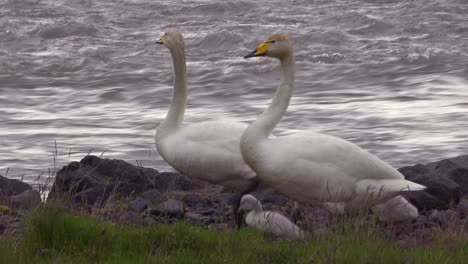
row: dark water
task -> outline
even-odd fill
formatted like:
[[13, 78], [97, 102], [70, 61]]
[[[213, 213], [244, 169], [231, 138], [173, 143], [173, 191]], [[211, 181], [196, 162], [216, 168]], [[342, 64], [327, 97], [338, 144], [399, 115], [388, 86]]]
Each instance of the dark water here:
[[167, 169], [154, 147], [155, 128], [165, 115], [171, 99], [173, 76], [169, 50], [154, 43], [167, 27], [178, 27], [186, 36], [189, 82], [189, 100], [186, 122], [225, 118], [235, 121], [252, 121], [269, 103], [279, 80], [277, 61], [266, 59], [243, 60], [243, 56], [269, 35], [278, 32], [286, 33], [294, 43], [297, 61], [297, 87], [287, 113], [277, 130], [277, 134], [286, 134], [301, 130], [310, 130], [332, 134], [356, 143], [397, 167], [422, 162], [427, 162], [468, 152], [468, 0], [365, 1], [361, 0], [315, 1], [164, 1], [64, 0], [60, 1], [0, 0], [0, 174], [23, 178], [30, 182], [43, 182], [46, 176], [70, 161], [79, 159], [89, 152], [106, 157], [124, 159], [133, 163]]

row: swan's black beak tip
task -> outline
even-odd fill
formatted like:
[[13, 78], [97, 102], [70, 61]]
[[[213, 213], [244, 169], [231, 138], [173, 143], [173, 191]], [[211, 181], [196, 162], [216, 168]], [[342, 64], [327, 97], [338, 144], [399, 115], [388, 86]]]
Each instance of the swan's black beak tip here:
[[158, 44], [163, 45], [163, 42], [161, 41], [157, 41], [154, 43]]
[[257, 56], [255, 53], [256, 53], [256, 50], [254, 50], [254, 51], [248, 54], [243, 57], [245, 59]]

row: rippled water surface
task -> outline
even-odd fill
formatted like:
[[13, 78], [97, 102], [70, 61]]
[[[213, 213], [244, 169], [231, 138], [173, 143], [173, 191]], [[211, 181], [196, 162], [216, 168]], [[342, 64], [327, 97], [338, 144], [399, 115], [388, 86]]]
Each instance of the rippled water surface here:
[[186, 40], [189, 82], [189, 98], [186, 123], [222, 118], [250, 122], [268, 105], [279, 80], [277, 61], [270, 59], [241, 59], [271, 33], [284, 32], [293, 41], [296, 54], [296, 90], [287, 113], [276, 130], [276, 134], [287, 134], [302, 130], [310, 130], [332, 134], [357, 143], [396, 167], [435, 160], [468, 152], [468, 0], [367, 1], [363, 0], [311, 1], [233, 1], [67, 0], [56, 1], [0, 0], [0, 174], [24, 179], [30, 182], [43, 182], [45, 177], [71, 160], [79, 159], [89, 152], [158, 168], [169, 169], [154, 148], [155, 129], [165, 115], [171, 100], [173, 76], [170, 54], [165, 47], [154, 44], [168, 27], [177, 27], [184, 33]]

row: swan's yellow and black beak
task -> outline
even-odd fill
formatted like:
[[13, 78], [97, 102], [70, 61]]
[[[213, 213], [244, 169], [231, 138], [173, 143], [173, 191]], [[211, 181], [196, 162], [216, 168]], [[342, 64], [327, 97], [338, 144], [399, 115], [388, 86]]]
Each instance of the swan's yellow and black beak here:
[[158, 44], [164, 45], [164, 42], [166, 38], [166, 34], [165, 34], [160, 38], [160, 40], [155, 42]]
[[269, 42], [263, 42], [252, 52], [243, 57], [246, 58], [261, 56], [265, 55], [268, 51], [270, 44]]

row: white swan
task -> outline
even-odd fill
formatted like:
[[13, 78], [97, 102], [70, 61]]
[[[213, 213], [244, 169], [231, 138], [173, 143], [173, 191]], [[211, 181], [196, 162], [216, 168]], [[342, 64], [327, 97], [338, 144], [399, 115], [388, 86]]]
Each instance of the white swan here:
[[236, 214], [238, 205], [243, 194], [247, 193], [257, 185], [256, 175], [243, 160], [240, 151], [240, 137], [247, 127], [246, 123], [223, 121], [213, 121], [197, 123], [182, 127], [186, 102], [187, 92], [185, 46], [182, 34], [177, 29], [168, 29], [158, 43], [169, 48], [172, 56], [175, 76], [173, 97], [168, 114], [157, 129], [155, 141], [157, 150], [165, 161], [178, 171], [187, 176], [207, 181], [214, 184], [219, 184], [231, 188], [243, 191], [234, 204], [234, 214]]
[[[418, 209], [404, 198], [403, 196], [399, 195], [395, 197], [371, 207], [371, 209], [381, 222], [395, 222], [409, 220], [417, 218], [419, 215]], [[326, 202], [322, 204], [333, 214], [346, 214], [346, 203], [340, 202], [338, 203]]]
[[287, 218], [283, 215], [277, 212], [269, 211], [263, 211], [262, 203], [252, 195], [248, 194], [243, 196], [241, 200], [239, 209], [239, 213], [246, 212], [245, 222], [250, 226], [263, 232], [269, 233], [275, 237], [282, 237], [292, 239], [299, 239], [304, 238], [304, 232]]
[[261, 44], [251, 53], [244, 58], [259, 56], [273, 57], [280, 60], [282, 75], [282, 81], [270, 106], [246, 129], [241, 139], [241, 151], [244, 159], [256, 173], [260, 180], [268, 184], [279, 191], [296, 200], [302, 202], [320, 201], [348, 209], [357, 209], [382, 203], [397, 196], [403, 191], [411, 191], [424, 190], [425, 186], [406, 180], [402, 174], [375, 156], [362, 149], [356, 145], [340, 138], [323, 134], [308, 132], [274, 138], [269, 138], [270, 133], [278, 123], [287, 109], [294, 86], [294, 56], [292, 47], [288, 39], [284, 35], [274, 34]]

